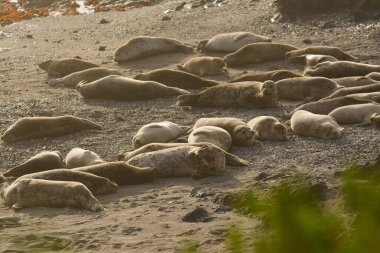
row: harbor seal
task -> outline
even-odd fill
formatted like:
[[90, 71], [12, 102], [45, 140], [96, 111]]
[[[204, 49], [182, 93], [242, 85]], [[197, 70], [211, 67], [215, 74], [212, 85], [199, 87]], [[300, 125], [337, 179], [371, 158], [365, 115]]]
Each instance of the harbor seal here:
[[368, 78], [370, 78], [376, 81], [380, 81], [380, 72], [372, 72], [368, 74], [365, 76]]
[[287, 130], [285, 126], [277, 119], [273, 117], [269, 116], [258, 116], [248, 122], [247, 125], [254, 131], [256, 139], [264, 141], [267, 140], [279, 141], [283, 141], [287, 140]]
[[374, 125], [376, 128], [380, 128], [380, 114], [378, 113], [373, 114], [370, 118], [370, 124]]
[[157, 82], [149, 81], [141, 81], [125, 77], [114, 75], [110, 75], [94, 81], [89, 83], [79, 83], [76, 88], [81, 95], [86, 99], [104, 99], [123, 100], [130, 101], [139, 100], [143, 100], [166, 97], [175, 96], [183, 94], [189, 94], [190, 92], [183, 90], [179, 88], [171, 87], [161, 84]]
[[81, 60], [82, 59], [72, 58], [63, 58], [65, 59], [53, 60], [48, 60], [43, 62], [39, 64], [39, 67], [47, 72], [49, 76], [63, 77], [72, 73], [92, 68], [99, 67], [99, 65]]
[[129, 62], [135, 60], [144, 58], [159, 54], [180, 52], [185, 53], [190, 53], [193, 51], [193, 47], [185, 45], [178, 41], [173, 39], [159, 37], [139, 36], [129, 40], [126, 44], [118, 48], [115, 53], [114, 61], [120, 63], [125, 62]]
[[374, 65], [355, 62], [347, 61], [340, 61], [336, 62], [324, 62], [320, 63], [313, 67], [307, 68], [304, 73], [305, 76], [320, 76], [330, 78], [337, 78], [351, 76], [364, 76], [372, 72], [380, 72], [380, 65]]
[[133, 151], [118, 155], [118, 160], [123, 161], [127, 161], [133, 157], [138, 155], [141, 154], [154, 151], [162, 150], [175, 147], [186, 146], [200, 147], [204, 145], [211, 145], [220, 150], [224, 152], [225, 156], [225, 161], [227, 165], [236, 166], [248, 166], [249, 162], [236, 156], [232, 154], [227, 152], [211, 143], [207, 143], [205, 142], [203, 143], [191, 143], [193, 144], [185, 143], [153, 143], [145, 145], [140, 148]]
[[228, 82], [231, 83], [247, 81], [251, 81], [264, 82], [268, 80], [274, 81], [275, 82], [283, 79], [297, 77], [301, 77], [301, 75], [299, 75], [290, 71], [284, 70], [273, 70], [275, 71], [264, 72], [251, 74], [247, 74], [236, 78]]
[[118, 70], [105, 68], [103, 67], [95, 67], [93, 68], [87, 69], [69, 74], [61, 78], [55, 79], [50, 79], [48, 83], [50, 86], [54, 86], [62, 84], [66, 87], [75, 88], [78, 83], [83, 81], [84, 82], [88, 83], [109, 75], [122, 75]]
[[315, 54], [322, 55], [327, 55], [332, 56], [338, 60], [343, 61], [357, 61], [359, 60], [355, 57], [341, 50], [340, 48], [328, 46], [311, 46], [313, 47], [302, 48], [304, 49], [299, 49], [287, 52], [284, 56], [288, 59], [292, 59], [292, 58], [304, 55], [312, 54], [317, 55]]
[[255, 134], [247, 124], [242, 120], [237, 118], [227, 117], [222, 117], [220, 118], [202, 118], [198, 119], [194, 125], [194, 129], [196, 129], [205, 126], [214, 126], [222, 128], [230, 134], [232, 138], [232, 144], [236, 146], [250, 146], [254, 144], [255, 138]]
[[118, 188], [117, 184], [110, 181], [109, 179], [92, 174], [84, 172], [76, 171], [68, 169], [52, 169], [54, 170], [45, 171], [29, 174], [24, 175], [15, 181], [16, 182], [23, 179], [41, 179], [55, 181], [69, 181], [78, 182], [83, 184], [95, 195], [103, 194], [112, 193], [116, 192]]
[[134, 148], [138, 148], [144, 145], [155, 142], [163, 142], [163, 143], [172, 141], [185, 134], [190, 128], [181, 126], [169, 121], [165, 121], [163, 122], [159, 122], [147, 124], [140, 128], [132, 140], [132, 145], [133, 143]]
[[218, 85], [218, 82], [213, 81], [204, 79], [192, 74], [183, 71], [166, 69], [159, 69], [155, 70], [145, 73], [137, 75], [133, 78], [137, 80], [148, 81], [153, 81], [158, 82], [170, 87], [175, 87], [183, 89], [197, 89], [206, 87], [210, 87]]
[[276, 82], [277, 89], [279, 98], [282, 99], [295, 100], [314, 101], [325, 97], [330, 95], [338, 89], [342, 87], [327, 78], [321, 77], [298, 77], [296, 78], [290, 78], [281, 80]]
[[90, 173], [98, 176], [107, 178], [120, 186], [125, 185], [130, 185], [141, 184], [153, 181], [156, 176], [155, 174], [155, 170], [151, 168], [141, 168], [130, 165], [123, 161], [117, 162], [107, 162], [99, 164], [81, 167], [75, 168], [71, 170]]
[[207, 176], [215, 176], [222, 175], [225, 170], [225, 157], [224, 152], [212, 145], [205, 144], [199, 147], [189, 146], [183, 146], [145, 153], [137, 155], [127, 161], [128, 164], [141, 167], [150, 167], [154, 168], [158, 177], [186, 177], [191, 176], [195, 178], [199, 178]]
[[264, 108], [268, 108], [278, 106], [278, 97], [276, 85], [273, 81], [267, 81], [263, 83], [255, 82], [242, 82], [221, 84], [217, 86], [211, 87], [197, 94], [182, 95], [177, 97], [177, 106], [199, 106], [222, 107], [243, 107]]
[[366, 103], [368, 104], [349, 105], [337, 108], [331, 112], [330, 111], [329, 116], [333, 117], [339, 124], [359, 124], [366, 123], [370, 122], [371, 117], [376, 114], [380, 114], [380, 104], [374, 103]]
[[85, 185], [81, 183], [68, 181], [69, 182], [59, 181], [54, 181], [38, 179], [22, 179], [15, 182], [6, 188], [1, 194], [6, 206], [11, 206], [16, 209], [20, 209], [28, 207], [35, 207], [39, 206], [48, 207], [69, 207], [89, 209], [94, 212], [105, 210], [102, 206]]
[[27, 160], [19, 165], [12, 168], [3, 173], [3, 176], [8, 177], [20, 177], [26, 174], [59, 168], [62, 168], [64, 165], [63, 158], [62, 154], [58, 151], [43, 151], [32, 157]]
[[344, 77], [331, 79], [339, 85], [346, 87], [356, 87], [371, 84], [378, 82], [366, 76], [352, 76], [350, 77]]
[[73, 168], [80, 167], [97, 164], [105, 162], [105, 161], [100, 158], [95, 152], [76, 147], [78, 148], [73, 148], [66, 156], [65, 160], [66, 164], [66, 167], [70, 169]]
[[358, 99], [366, 100], [370, 100], [377, 103], [380, 103], [380, 91], [378, 92], [360, 93], [356, 93], [344, 96], [346, 97], [350, 97]]
[[190, 134], [188, 138], [188, 143], [192, 144], [193, 143], [199, 143], [206, 142], [211, 143], [218, 147], [222, 148], [223, 150], [228, 151], [231, 147], [232, 143], [232, 139], [230, 134], [225, 130], [223, 128], [212, 126], [203, 126], [193, 130]]
[[323, 62], [329, 61], [330, 62], [335, 62], [339, 60], [330, 55], [309, 54], [304, 54], [306, 55], [303, 55], [287, 58], [288, 61], [292, 63], [300, 63], [305, 65], [305, 68], [311, 67], [315, 66], [320, 63]]
[[222, 58], [216, 57], [200, 56], [202, 57], [194, 57], [188, 60], [182, 65], [177, 65], [177, 68], [182, 71], [188, 72], [192, 74], [203, 76], [210, 75], [214, 75], [223, 74], [225, 71], [224, 66], [225, 68], [226, 64]]
[[241, 48], [235, 52], [227, 55], [224, 57], [224, 61], [225, 61], [228, 67], [232, 67], [250, 64], [277, 60], [281, 60], [285, 59], [284, 54], [289, 51], [298, 49], [292, 46], [283, 44], [260, 42], [262, 43], [255, 43], [249, 44]]
[[198, 43], [197, 50], [199, 52], [215, 51], [218, 52], [230, 53], [234, 52], [238, 50], [244, 46], [252, 43], [263, 42], [269, 42], [273, 41], [270, 38], [262, 36], [247, 32], [234, 32], [230, 33], [225, 33], [219, 34], [215, 36], [208, 40], [203, 40]]
[[333, 98], [340, 97], [352, 94], [364, 93], [375, 92], [379, 92], [380, 90], [380, 82], [377, 82], [377, 83], [366, 85], [361, 86], [357, 87], [350, 87], [342, 88], [336, 91], [330, 95], [322, 99], [328, 99]]
[[316, 114], [303, 110], [299, 110], [294, 113], [290, 121], [291, 125], [291, 129], [293, 130], [295, 134], [303, 136], [319, 137], [327, 139], [335, 139], [341, 137], [341, 133], [343, 129], [338, 124], [334, 118], [328, 115], [324, 115]]
[[14, 142], [22, 140], [33, 139], [37, 139], [49, 137], [55, 137], [64, 135], [83, 130], [87, 130], [92, 129], [100, 130], [102, 127], [99, 125], [88, 120], [76, 117], [69, 115], [64, 116], [50, 117], [25, 117], [18, 120], [6, 130], [4, 134], [1, 136], [1, 140], [8, 143]]

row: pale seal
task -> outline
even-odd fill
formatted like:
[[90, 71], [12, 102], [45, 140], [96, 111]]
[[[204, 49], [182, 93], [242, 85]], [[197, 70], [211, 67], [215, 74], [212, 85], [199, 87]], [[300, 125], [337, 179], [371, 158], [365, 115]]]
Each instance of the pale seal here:
[[100, 130], [101, 126], [88, 120], [68, 115], [64, 116], [52, 117], [25, 117], [18, 120], [14, 124], [9, 127], [1, 137], [2, 141], [10, 143], [22, 140], [32, 139], [36, 139], [48, 137], [53, 137], [60, 136], [83, 130], [95, 129]]
[[300, 56], [310, 54], [317, 55], [315, 54], [322, 55], [327, 55], [332, 56], [338, 60], [345, 61], [355, 61], [359, 60], [355, 57], [341, 50], [340, 48], [328, 46], [311, 46], [313, 47], [309, 47], [301, 49], [294, 50], [286, 53], [285, 56], [288, 60], [289, 59]]
[[287, 130], [284, 124], [283, 124], [277, 119], [273, 117], [269, 116], [258, 116], [248, 122], [247, 125], [255, 132], [255, 136], [257, 140], [258, 140], [266, 141], [264, 140], [282, 141], [287, 140]]
[[290, 71], [284, 70], [275, 70], [273, 71], [265, 72], [250, 74], [243, 75], [239, 77], [232, 79], [234, 80], [229, 81], [229, 83], [240, 82], [247, 81], [251, 81], [264, 82], [268, 80], [274, 81], [275, 82], [283, 79], [297, 77], [301, 77], [301, 75], [299, 75]]
[[212, 75], [216, 75], [223, 74], [225, 71], [224, 67], [227, 66], [222, 58], [216, 57], [201, 56], [199, 57], [194, 57], [188, 60], [182, 65], [177, 65], [178, 69], [183, 71], [190, 72], [189, 73], [201, 76]]
[[195, 106], [226, 107], [243, 107], [264, 108], [268, 108], [278, 106], [278, 97], [276, 85], [273, 81], [267, 81], [263, 83], [255, 82], [242, 82], [221, 84], [217, 86], [211, 87], [197, 94], [182, 95], [177, 97], [177, 105], [182, 106]]
[[341, 133], [344, 128], [341, 128], [333, 117], [325, 115], [316, 114], [302, 110], [299, 110], [294, 113], [290, 120], [291, 128], [295, 134], [303, 136], [318, 137], [329, 139], [335, 139], [341, 137]]
[[366, 76], [352, 76], [350, 77], [344, 77], [331, 79], [339, 85], [346, 87], [356, 87], [371, 84], [378, 82]]
[[80, 148], [73, 148], [66, 156], [65, 161], [66, 163], [66, 167], [70, 169], [73, 168], [80, 167], [97, 164], [105, 162], [105, 161], [100, 158], [95, 152], [88, 150], [87, 150]]
[[197, 51], [201, 52], [214, 51], [218, 52], [231, 53], [236, 51], [244, 46], [252, 43], [263, 42], [269, 42], [273, 41], [270, 38], [262, 36], [247, 32], [234, 32], [230, 33], [225, 33], [219, 34], [215, 36], [208, 40], [204, 40], [200, 41], [197, 47]]
[[366, 93], [375, 92], [379, 92], [380, 90], [380, 82], [376, 82], [378, 83], [371, 84], [355, 87], [350, 87], [342, 88], [336, 91], [330, 95], [322, 99], [327, 99], [345, 96], [352, 94]]
[[301, 63], [305, 65], [305, 68], [311, 67], [315, 66], [320, 63], [323, 62], [329, 61], [330, 62], [335, 62], [339, 60], [334, 57], [329, 55], [310, 54], [306, 54], [304, 55], [287, 58], [288, 61], [292, 63]]
[[179, 88], [171, 87], [161, 84], [157, 82], [149, 81], [141, 81], [125, 77], [115, 75], [111, 75], [94, 81], [89, 83], [80, 83], [76, 86], [78, 91], [85, 99], [102, 99], [125, 100], [127, 101], [142, 100], [167, 97], [173, 96], [177, 96], [183, 94], [189, 94], [189, 92]]
[[218, 147], [222, 148], [223, 150], [228, 151], [231, 147], [232, 143], [232, 139], [230, 134], [225, 130], [222, 128], [214, 126], [201, 126], [203, 127], [196, 128], [191, 132], [188, 138], [188, 143], [192, 144], [193, 143], [197, 143], [208, 142], [213, 144]]
[[267, 43], [263, 42], [261, 43], [255, 43], [249, 44], [241, 48], [237, 51], [233, 53], [229, 54], [224, 57], [224, 61], [225, 61], [228, 67], [232, 67], [250, 64], [277, 60], [281, 60], [285, 59], [285, 53], [292, 50], [298, 49], [289, 45], [273, 43]]
[[183, 89], [197, 89], [206, 87], [210, 87], [218, 85], [218, 82], [201, 78], [195, 75], [183, 71], [166, 69], [159, 69], [155, 70], [145, 73], [137, 75], [133, 78], [137, 80], [148, 81], [154, 81], [171, 87], [175, 87]]
[[377, 103], [380, 103], [380, 91], [376, 92], [362, 93], [356, 93], [344, 96], [346, 97], [350, 97], [358, 99], [366, 100], [370, 100]]
[[330, 78], [337, 78], [351, 76], [364, 76], [372, 72], [380, 72], [380, 65], [376, 65], [360, 63], [347, 61], [340, 61], [336, 62], [324, 62], [320, 63], [313, 67], [307, 68], [304, 73], [305, 76], [320, 76]]
[[132, 141], [134, 148], [138, 148], [142, 146], [150, 143], [159, 142], [163, 142], [163, 143], [172, 141], [185, 134], [189, 129], [188, 127], [182, 127], [172, 122], [168, 121], [159, 122], [147, 124], [140, 128], [133, 138]]
[[230, 134], [232, 138], [232, 144], [236, 146], [250, 146], [254, 144], [255, 138], [255, 134], [247, 124], [242, 120], [237, 118], [227, 117], [223, 117], [219, 118], [202, 118], [198, 119], [194, 125], [194, 129], [205, 126], [214, 126], [222, 128]]
[[92, 68], [99, 67], [99, 65], [81, 60], [82, 59], [72, 58], [63, 58], [65, 59], [53, 60], [48, 60], [43, 62], [39, 64], [39, 67], [44, 70], [48, 73], [48, 75], [59, 77], [63, 77], [72, 73]]
[[7, 206], [11, 206], [16, 209], [20, 209], [28, 207], [44, 206], [45, 207], [71, 207], [88, 209], [95, 212], [105, 210], [102, 206], [88, 189], [88, 188], [81, 183], [68, 181], [69, 182], [59, 181], [55, 181], [36, 179], [22, 179], [8, 186], [1, 194]]
[[3, 173], [3, 176], [8, 177], [18, 177], [22, 176], [26, 174], [59, 168], [62, 168], [64, 165], [63, 158], [62, 154], [58, 151], [43, 151], [32, 157], [27, 160], [19, 165], [12, 168]]
[[50, 79], [48, 83], [52, 86], [62, 84], [66, 87], [75, 88], [77, 84], [81, 82], [85, 82], [85, 83], [94, 81], [109, 75], [122, 75], [118, 70], [105, 68], [103, 67], [96, 67], [92, 68], [76, 72], [69, 74], [61, 78], [55, 79]]
[[115, 53], [114, 61], [119, 62], [127, 62], [160, 54], [180, 52], [185, 53], [191, 53], [194, 49], [190, 46], [185, 45], [178, 41], [173, 39], [158, 37], [140, 36], [131, 39], [124, 45], [118, 48]]
[[370, 122], [370, 118], [375, 114], [380, 114], [380, 104], [374, 103], [366, 103], [368, 104], [349, 105], [337, 108], [331, 112], [330, 111], [329, 116], [333, 117], [339, 124], [359, 124], [366, 123]]

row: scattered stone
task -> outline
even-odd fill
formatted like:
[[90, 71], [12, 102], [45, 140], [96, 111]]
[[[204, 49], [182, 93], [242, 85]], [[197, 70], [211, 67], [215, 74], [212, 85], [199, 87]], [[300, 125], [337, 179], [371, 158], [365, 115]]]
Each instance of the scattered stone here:
[[270, 176], [269, 174], [265, 172], [261, 172], [260, 174], [255, 177], [255, 180], [260, 181], [264, 181]]
[[210, 215], [204, 208], [200, 207], [196, 207], [196, 209], [190, 212], [184, 216], [181, 220], [184, 222], [209, 222], [213, 220], [213, 216], [212, 218]]
[[101, 24], [106, 24], [111, 22], [107, 20], [103, 18], [104, 19], [100, 19], [102, 20], [98, 23]]
[[214, 212], [218, 213], [222, 213], [229, 212], [233, 209], [231, 207], [223, 205], [219, 205], [218, 207], [214, 209]]
[[312, 41], [309, 39], [304, 39], [302, 42], [305, 44], [312, 44]]
[[106, 47], [107, 46], [100, 46], [98, 50], [99, 51], [105, 51]]
[[142, 230], [142, 228], [138, 227], [125, 227], [127, 228], [123, 228], [121, 232], [125, 235], [129, 235], [134, 234], [137, 232], [143, 231]]
[[33, 35], [29, 34], [25, 36], [27, 37], [25, 38], [32, 39], [33, 37]]
[[19, 224], [20, 218], [15, 216], [4, 216], [0, 217], [0, 226], [4, 226], [9, 225], [7, 226], [17, 225]]
[[166, 15], [164, 16], [163, 16], [161, 20], [163, 21], [167, 21], [172, 19], [173, 18], [167, 15]]

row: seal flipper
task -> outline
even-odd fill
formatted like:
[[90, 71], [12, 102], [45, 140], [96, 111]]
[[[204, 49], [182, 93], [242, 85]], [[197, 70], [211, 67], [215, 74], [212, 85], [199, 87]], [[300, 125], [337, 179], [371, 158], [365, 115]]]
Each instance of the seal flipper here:
[[49, 85], [51, 86], [55, 86], [61, 84], [63, 84], [63, 78], [58, 78], [56, 79], [50, 79], [48, 82]]
[[247, 166], [251, 164], [247, 161], [232, 154], [227, 152], [225, 152], [226, 165], [227, 164], [233, 166]]
[[198, 98], [199, 95], [195, 94], [187, 94], [185, 95], [181, 95], [177, 97], [177, 105], [180, 106], [189, 106], [193, 105], [197, 102]]

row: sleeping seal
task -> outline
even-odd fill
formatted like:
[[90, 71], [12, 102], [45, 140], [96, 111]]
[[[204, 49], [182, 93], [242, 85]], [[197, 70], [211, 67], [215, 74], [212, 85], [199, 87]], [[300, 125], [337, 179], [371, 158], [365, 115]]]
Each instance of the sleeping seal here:
[[359, 124], [366, 123], [370, 122], [371, 117], [377, 114], [380, 114], [380, 104], [374, 103], [369, 103], [365, 104], [349, 105], [337, 108], [331, 112], [330, 111], [329, 116], [333, 117], [339, 124]]
[[63, 58], [65, 59], [53, 60], [48, 60], [43, 62], [39, 64], [39, 67], [44, 70], [48, 73], [48, 75], [59, 77], [63, 77], [72, 73], [92, 68], [99, 67], [98, 65], [75, 58]]
[[191, 132], [188, 138], [188, 143], [192, 144], [193, 143], [199, 143], [206, 142], [211, 143], [218, 147], [222, 148], [223, 150], [228, 151], [231, 147], [232, 143], [232, 139], [230, 134], [225, 130], [222, 128], [214, 126], [201, 126], [203, 127], [196, 128]]
[[275, 118], [270, 116], [258, 116], [248, 122], [247, 125], [254, 131], [256, 139], [264, 141], [265, 140], [282, 141], [287, 140], [287, 131], [286, 127]]
[[73, 168], [85, 166], [106, 162], [100, 158], [97, 154], [92, 151], [83, 149], [81, 148], [73, 148], [66, 156], [65, 160], [66, 164], [66, 167], [70, 169]]
[[307, 76], [320, 76], [330, 78], [337, 78], [351, 76], [364, 76], [372, 72], [380, 72], [380, 65], [374, 65], [354, 62], [348, 61], [339, 61], [335, 62], [324, 62], [320, 63], [315, 66], [306, 69], [304, 75]]
[[313, 47], [309, 47], [301, 49], [294, 50], [286, 53], [285, 56], [288, 59], [292, 59], [292, 58], [300, 56], [310, 54], [317, 55], [327, 55], [332, 56], [338, 60], [345, 61], [355, 61], [359, 60], [355, 57], [341, 50], [340, 48], [328, 46], [311, 46]]

